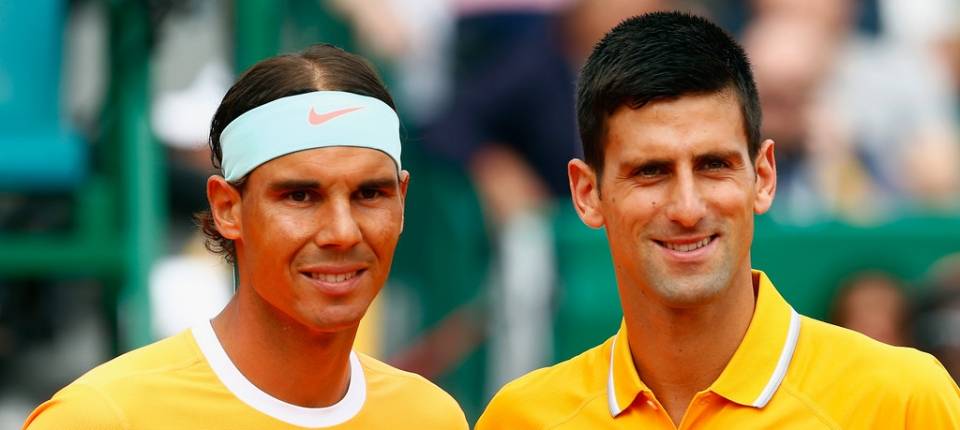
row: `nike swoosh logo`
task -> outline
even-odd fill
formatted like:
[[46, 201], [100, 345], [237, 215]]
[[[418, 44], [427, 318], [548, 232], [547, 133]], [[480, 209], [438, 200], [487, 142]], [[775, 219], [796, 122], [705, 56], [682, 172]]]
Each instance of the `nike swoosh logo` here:
[[321, 114], [316, 113], [312, 106], [308, 116], [308, 122], [312, 125], [320, 125], [335, 118], [354, 111], [362, 109], [362, 107], [353, 107], [336, 110]]

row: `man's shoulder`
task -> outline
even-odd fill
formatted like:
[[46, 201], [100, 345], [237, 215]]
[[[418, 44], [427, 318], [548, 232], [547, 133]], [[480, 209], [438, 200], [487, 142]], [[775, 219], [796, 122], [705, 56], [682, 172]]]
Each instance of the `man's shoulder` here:
[[53, 397], [36, 408], [25, 423], [25, 428], [37, 429], [94, 428], [110, 429], [127, 427], [123, 404], [126, 400], [138, 398], [149, 392], [154, 380], [168, 373], [192, 366], [200, 361], [193, 348], [188, 332], [183, 333], [128, 352], [94, 368], [56, 393]]
[[77, 379], [73, 384], [83, 384], [103, 389], [107, 389], [118, 384], [138, 384], [143, 382], [145, 377], [162, 375], [169, 372], [174, 372], [200, 363], [204, 360], [197, 350], [189, 332], [185, 331], [178, 334], [130, 351], [96, 367]]
[[861, 389], [885, 389], [907, 394], [947, 388], [952, 384], [952, 380], [938, 360], [930, 354], [913, 348], [888, 345], [857, 332], [812, 318], [804, 318], [798, 350], [801, 354], [801, 366], [812, 379], [820, 379], [813, 375], [820, 375], [827, 380], [856, 382]]
[[560, 363], [533, 371], [505, 385], [499, 392], [497, 396], [510, 396], [517, 400], [526, 400], [569, 392], [573, 394], [588, 396], [595, 392], [605, 390], [606, 375], [609, 365], [609, 341], [608, 341]]
[[[896, 368], [919, 366], [928, 367], [936, 361], [931, 355], [913, 348], [889, 345], [852, 330], [812, 318], [803, 317], [803, 322], [800, 341], [802, 346], [808, 348], [813, 347], [817, 351], [831, 350], [833, 358], [829, 361], [838, 364], [848, 362], [854, 365], [859, 365], [867, 362], [892, 366]], [[810, 334], [805, 336], [805, 331]]]
[[859, 420], [874, 425], [882, 420], [902, 422], [909, 428], [957, 428], [960, 423], [960, 390], [939, 361], [930, 354], [912, 348], [887, 345], [856, 332], [821, 321], [805, 318], [796, 352], [785, 382], [794, 397], [802, 397], [806, 404], [841, 422]]
[[396, 368], [365, 354], [356, 353], [364, 370], [364, 376], [367, 381], [368, 389], [375, 395], [379, 395], [379, 391], [385, 391], [392, 395], [397, 394], [425, 396], [429, 399], [440, 400], [449, 399], [452, 403], [453, 399], [444, 390], [422, 376], [415, 373], [409, 372]]
[[505, 385], [491, 400], [477, 425], [477, 429], [508, 428], [539, 428], [552, 422], [563, 420], [566, 416], [580, 409], [586, 403], [604, 396], [606, 392], [607, 372], [609, 368], [610, 340], [609, 340], [576, 356], [560, 363], [533, 371]]
[[421, 375], [396, 368], [362, 353], [356, 353], [364, 370], [364, 374], [367, 384], [368, 396], [376, 407], [387, 412], [394, 410], [419, 422], [432, 425], [426, 427], [439, 428], [467, 428], [465, 416], [459, 405], [451, 395]]

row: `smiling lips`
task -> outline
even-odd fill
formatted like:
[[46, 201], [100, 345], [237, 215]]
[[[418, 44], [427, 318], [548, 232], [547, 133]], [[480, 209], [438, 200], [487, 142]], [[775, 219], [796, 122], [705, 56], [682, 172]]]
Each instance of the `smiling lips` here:
[[322, 282], [333, 283], [341, 283], [346, 281], [352, 279], [358, 275], [360, 271], [354, 271], [352, 272], [342, 273], [336, 274], [328, 273], [308, 272], [308, 274], [312, 279], [317, 280]]
[[366, 268], [359, 268], [352, 270], [345, 268], [337, 269], [307, 270], [300, 272], [303, 276], [310, 280], [312, 285], [324, 294], [331, 296], [342, 296], [351, 294], [358, 286], [361, 275], [366, 271]]
[[656, 240], [654, 241], [662, 247], [668, 250], [679, 253], [691, 253], [701, 249], [713, 242], [717, 235], [711, 235], [695, 241], [687, 240], [666, 241]]

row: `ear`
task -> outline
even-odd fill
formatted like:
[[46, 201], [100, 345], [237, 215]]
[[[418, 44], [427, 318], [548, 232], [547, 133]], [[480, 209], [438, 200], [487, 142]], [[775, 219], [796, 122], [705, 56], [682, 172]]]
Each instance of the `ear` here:
[[775, 196], [777, 179], [776, 174], [775, 149], [775, 145], [774, 141], [767, 139], [762, 143], [755, 162], [756, 181], [755, 186], [755, 197], [754, 212], [759, 215], [768, 211], [772, 204]]
[[588, 226], [592, 228], [601, 228], [604, 224], [603, 214], [600, 210], [600, 194], [598, 178], [594, 170], [582, 160], [578, 159], [573, 159], [568, 164], [568, 172], [571, 195], [575, 209], [583, 222]]
[[241, 224], [241, 199], [240, 192], [220, 175], [213, 175], [208, 178], [207, 183], [207, 196], [211, 211], [213, 217], [218, 230], [223, 237], [228, 239], [235, 240], [239, 239], [242, 231]]
[[410, 173], [405, 170], [401, 170], [399, 174], [399, 188], [401, 203], [401, 228], [400, 232], [402, 233], [404, 224], [405, 202], [407, 193], [407, 191], [410, 179]]

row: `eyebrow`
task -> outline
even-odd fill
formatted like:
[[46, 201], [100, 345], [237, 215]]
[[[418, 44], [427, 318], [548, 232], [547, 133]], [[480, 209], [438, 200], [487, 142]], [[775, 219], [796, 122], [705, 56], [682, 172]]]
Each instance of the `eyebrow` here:
[[[649, 159], [637, 159], [627, 160], [621, 163], [621, 169], [634, 169], [642, 167], [666, 167], [674, 164], [675, 160], [667, 158], [651, 158]], [[707, 160], [721, 159], [726, 160], [732, 159], [737, 160], [741, 160], [741, 152], [736, 150], [728, 150], [724, 151], [712, 151], [694, 156], [694, 161], [697, 163]]]
[[303, 189], [320, 188], [320, 184], [319, 181], [311, 180], [295, 180], [282, 180], [275, 182], [269, 184], [268, 188], [272, 191], [285, 191]]
[[385, 178], [381, 178], [368, 180], [361, 182], [358, 188], [370, 188], [383, 189], [392, 188], [398, 186], [398, 178], [394, 177], [387, 177]]
[[[271, 183], [268, 187], [270, 191], [277, 192], [306, 189], [317, 189], [322, 188], [322, 184], [318, 181], [314, 180], [305, 180], [293, 179], [291, 180], [282, 180]], [[386, 177], [362, 181], [357, 188], [372, 188], [381, 189], [392, 188], [398, 185], [398, 179], [394, 177]]]
[[643, 159], [627, 160], [621, 164], [621, 169], [632, 170], [640, 168], [649, 167], [665, 167], [669, 166], [674, 163], [668, 159], [655, 158], [653, 159]]
[[729, 159], [741, 160], [741, 152], [736, 150], [729, 150], [727, 151], [713, 151], [702, 154], [695, 157], [695, 160], [699, 162], [706, 160], [716, 159], [731, 160]]

